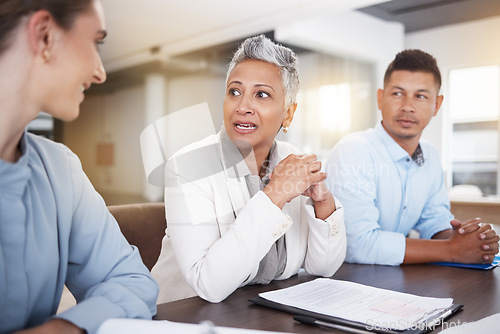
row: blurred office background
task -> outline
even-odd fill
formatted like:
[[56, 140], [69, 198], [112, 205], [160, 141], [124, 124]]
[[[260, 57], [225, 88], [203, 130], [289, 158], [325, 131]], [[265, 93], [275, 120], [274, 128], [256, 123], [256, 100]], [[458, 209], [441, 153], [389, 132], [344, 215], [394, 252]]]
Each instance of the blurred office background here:
[[[332, 147], [343, 135], [372, 127], [380, 118], [376, 105], [376, 90], [381, 87], [384, 70], [397, 52], [407, 48], [418, 48], [435, 55], [442, 71], [444, 103], [439, 113], [424, 132], [424, 138], [432, 142], [440, 153], [449, 188], [461, 184], [475, 185], [483, 195], [496, 196], [499, 192], [499, 135], [500, 0], [395, 0], [391, 1], [363, 0], [254, 0], [250, 1], [198, 0], [102, 0], [106, 14], [108, 36], [100, 52], [109, 77], [105, 84], [93, 86], [86, 94], [79, 118], [74, 122], [63, 124], [43, 114], [30, 126], [31, 130], [65, 143], [80, 157], [85, 171], [96, 188], [109, 204], [162, 200], [162, 190], [147, 184], [141, 158], [139, 137], [142, 130], [158, 118], [180, 109], [203, 102], [208, 102], [216, 130], [222, 125], [222, 103], [225, 91], [226, 66], [238, 44], [247, 37], [262, 33], [296, 51], [301, 61], [301, 86], [298, 110], [289, 132], [280, 136], [306, 151], [316, 153], [324, 162]], [[190, 132], [190, 124], [186, 121], [185, 130]]]

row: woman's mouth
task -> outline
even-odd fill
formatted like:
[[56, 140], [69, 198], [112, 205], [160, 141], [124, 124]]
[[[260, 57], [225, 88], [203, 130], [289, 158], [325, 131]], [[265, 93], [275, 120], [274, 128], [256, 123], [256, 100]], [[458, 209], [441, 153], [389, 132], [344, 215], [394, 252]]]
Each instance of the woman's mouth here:
[[248, 133], [255, 131], [257, 129], [257, 125], [256, 125], [252, 123], [235, 123], [235, 129], [237, 132], [245, 134]]

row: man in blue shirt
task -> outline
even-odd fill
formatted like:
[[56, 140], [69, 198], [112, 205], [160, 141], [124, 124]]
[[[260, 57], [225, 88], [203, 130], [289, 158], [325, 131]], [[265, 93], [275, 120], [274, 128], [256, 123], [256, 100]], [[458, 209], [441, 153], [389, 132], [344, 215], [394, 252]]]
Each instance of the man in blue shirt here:
[[[430, 55], [419, 50], [406, 50], [399, 53], [389, 66], [384, 77], [384, 88], [377, 91], [378, 106], [382, 114], [382, 120], [375, 128], [346, 136], [334, 148], [327, 162], [326, 170], [328, 174], [327, 185], [344, 205], [347, 236], [347, 262], [395, 265], [403, 263], [419, 263], [440, 261], [474, 263], [491, 263], [498, 250], [498, 237], [488, 224], [481, 224], [478, 218], [462, 223], [453, 219], [438, 153], [432, 145], [420, 139], [423, 130], [438, 111], [444, 98], [439, 93], [441, 82], [441, 75], [435, 59]], [[420, 233], [420, 239], [406, 238], [412, 228]]]

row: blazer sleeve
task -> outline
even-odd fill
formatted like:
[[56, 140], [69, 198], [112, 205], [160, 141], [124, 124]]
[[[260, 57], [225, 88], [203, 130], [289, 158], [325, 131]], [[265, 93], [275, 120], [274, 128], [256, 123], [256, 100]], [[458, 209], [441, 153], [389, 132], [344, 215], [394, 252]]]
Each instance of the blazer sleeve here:
[[315, 215], [314, 207], [310, 198], [305, 198], [304, 205], [305, 207], [303, 220], [307, 221], [309, 227], [309, 231], [307, 237], [307, 248], [305, 259], [303, 266], [305, 270], [311, 274], [320, 276], [329, 277], [335, 273], [344, 261], [346, 253], [346, 235], [344, 223], [344, 209], [341, 203], [335, 198], [336, 209], [327, 219], [323, 220], [317, 219]]

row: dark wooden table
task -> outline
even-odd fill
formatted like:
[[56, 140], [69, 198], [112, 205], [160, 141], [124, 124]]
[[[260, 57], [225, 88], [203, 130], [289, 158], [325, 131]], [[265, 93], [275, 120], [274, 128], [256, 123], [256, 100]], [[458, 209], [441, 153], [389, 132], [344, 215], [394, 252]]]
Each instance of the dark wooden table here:
[[[350, 281], [386, 289], [431, 297], [452, 297], [455, 303], [464, 304], [463, 310], [447, 320], [445, 324], [436, 328], [432, 333], [436, 333], [449, 326], [454, 326], [459, 323], [474, 321], [496, 313], [500, 313], [500, 268], [487, 271], [430, 265], [404, 265], [396, 267], [373, 265], [361, 265], [344, 263], [338, 271], [332, 278]], [[340, 331], [328, 330], [302, 324], [293, 320], [293, 315], [253, 304], [247, 301], [262, 292], [283, 288], [316, 278], [305, 273], [300, 273], [285, 281], [274, 281], [268, 285], [257, 285], [242, 287], [236, 291], [221, 303], [213, 304], [196, 297], [158, 305], [158, 313], [155, 319], [191, 323], [197, 323], [204, 320], [210, 320], [218, 326], [224, 326], [286, 332], [297, 333], [345, 333]]]

